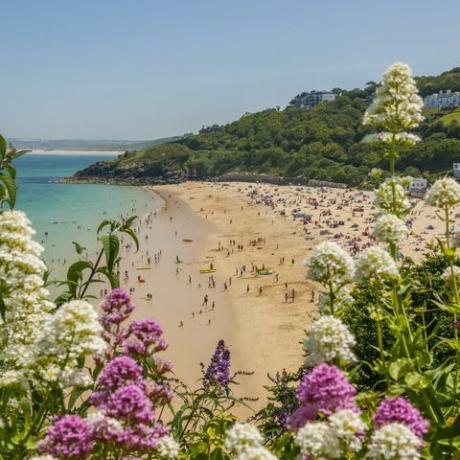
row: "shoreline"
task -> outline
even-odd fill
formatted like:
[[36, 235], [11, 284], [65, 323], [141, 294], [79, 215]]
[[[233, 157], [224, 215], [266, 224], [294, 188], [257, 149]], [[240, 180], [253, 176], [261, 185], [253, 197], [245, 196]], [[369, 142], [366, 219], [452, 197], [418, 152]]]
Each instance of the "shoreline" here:
[[[316, 308], [311, 300], [312, 284], [305, 280], [305, 269], [302, 262], [311, 245], [294, 230], [287, 219], [273, 217], [269, 211], [257, 205], [235, 200], [232, 192], [228, 193], [220, 183], [185, 182], [180, 184], [144, 187], [161, 196], [166, 204], [154, 218], [151, 227], [140, 228], [140, 243], [143, 248], [146, 235], [151, 235], [162, 248], [161, 261], [145, 273], [145, 282], [140, 286], [130, 279], [123, 287], [136, 286], [134, 301], [138, 305], [136, 318], [154, 317], [164, 326], [165, 337], [171, 345], [165, 356], [172, 360], [178, 377], [191, 385], [200, 375], [200, 361], [207, 365], [218, 340], [224, 338], [232, 354], [232, 372], [241, 371], [255, 372], [250, 376], [239, 376], [236, 396], [259, 397], [258, 401], [250, 404], [252, 408], [259, 409], [265, 404], [267, 394], [262, 386], [270, 384], [267, 374], [283, 370], [296, 371], [302, 363], [302, 351], [300, 342]], [[211, 262], [215, 271], [213, 288], [208, 274], [200, 274], [200, 268], [208, 268]], [[139, 262], [139, 256], [128, 253], [124, 264], [131, 268]], [[252, 265], [272, 270], [272, 274], [256, 275]], [[153, 295], [153, 302], [145, 301], [145, 292], [150, 289]], [[207, 306], [202, 304], [205, 294], [209, 298]], [[176, 255], [184, 261], [180, 264], [175, 264]], [[246, 265], [246, 273], [240, 272]], [[191, 285], [187, 277], [192, 276]], [[184, 327], [178, 327], [181, 320]]]

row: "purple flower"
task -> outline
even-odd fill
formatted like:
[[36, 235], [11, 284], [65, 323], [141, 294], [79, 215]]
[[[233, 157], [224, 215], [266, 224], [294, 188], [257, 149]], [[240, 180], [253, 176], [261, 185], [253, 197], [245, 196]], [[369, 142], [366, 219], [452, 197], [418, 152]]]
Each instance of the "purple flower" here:
[[126, 340], [124, 344], [125, 350], [128, 354], [146, 356], [159, 351], [164, 351], [167, 347], [166, 341], [162, 337], [163, 331], [160, 325], [152, 319], [133, 321], [130, 326], [129, 329], [130, 338]]
[[92, 431], [90, 425], [84, 420], [78, 416], [74, 415], [66, 415], [55, 420], [54, 424], [50, 427], [43, 441], [40, 446], [40, 450], [53, 456], [58, 458], [71, 459], [78, 459], [85, 458], [90, 455], [93, 448], [92, 435]]
[[134, 425], [127, 427], [119, 441], [122, 444], [127, 448], [133, 450], [148, 451], [155, 448], [159, 439], [168, 434], [168, 430], [161, 423], [157, 423], [152, 426], [142, 424], [142, 422]]
[[109, 416], [118, 419], [122, 419], [135, 424], [146, 424], [151, 423], [154, 419], [154, 412], [152, 403], [145, 394], [142, 388], [135, 384], [130, 384], [119, 389], [109, 397], [106, 407], [106, 411]]
[[458, 321], [454, 323], [454, 328], [458, 330], [459, 332], [460, 330], [460, 321]]
[[129, 382], [136, 382], [142, 380], [142, 370], [135, 360], [127, 356], [121, 356], [115, 358], [107, 364], [101, 373], [98, 380], [99, 386], [107, 390], [111, 390], [112, 391], [121, 387]]
[[335, 366], [324, 363], [315, 367], [311, 372], [304, 374], [296, 392], [297, 398], [302, 405], [291, 416], [288, 421], [289, 426], [294, 429], [299, 428], [304, 425], [306, 421], [312, 420], [320, 413], [328, 415], [342, 409], [351, 409], [358, 412], [359, 410], [354, 400], [356, 394], [356, 390], [348, 381], [342, 371]]
[[117, 357], [108, 363], [102, 371], [98, 379], [98, 384], [99, 390], [94, 392], [91, 396], [91, 403], [97, 407], [102, 407], [107, 401], [109, 394], [130, 383], [136, 383], [143, 386], [142, 371], [139, 365], [131, 357], [125, 356], [120, 357]]
[[421, 438], [428, 431], [429, 423], [409, 401], [402, 397], [397, 397], [395, 398], [387, 398], [382, 401], [378, 407], [373, 419], [374, 424], [378, 427], [388, 423], [399, 422], [404, 424], [411, 429], [414, 434]]
[[218, 384], [225, 388], [227, 388], [230, 381], [230, 351], [226, 348], [223, 340], [219, 340], [210, 362], [204, 376], [204, 386], [207, 387]]
[[110, 328], [111, 325], [117, 325], [129, 317], [135, 307], [131, 302], [131, 298], [127, 292], [120, 288], [115, 288], [106, 296], [105, 301], [100, 305], [103, 312], [103, 315], [101, 319], [104, 328]]

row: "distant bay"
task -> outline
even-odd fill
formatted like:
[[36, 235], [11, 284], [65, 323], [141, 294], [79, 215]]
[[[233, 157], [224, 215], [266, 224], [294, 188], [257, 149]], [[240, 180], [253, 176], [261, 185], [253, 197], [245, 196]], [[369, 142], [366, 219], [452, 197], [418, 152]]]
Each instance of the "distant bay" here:
[[68, 261], [74, 259], [74, 252], [72, 241], [76, 241], [86, 247], [91, 254], [96, 246], [96, 230], [102, 219], [113, 219], [134, 214], [141, 216], [150, 210], [159, 207], [162, 202], [155, 195], [139, 187], [93, 184], [65, 184], [55, 183], [58, 179], [69, 176], [95, 162], [115, 158], [119, 152], [55, 151], [33, 151], [15, 161], [19, 186], [17, 208], [25, 212], [31, 221], [37, 233], [35, 239], [45, 246], [44, 259], [56, 273], [61, 274], [65, 259], [68, 267]]

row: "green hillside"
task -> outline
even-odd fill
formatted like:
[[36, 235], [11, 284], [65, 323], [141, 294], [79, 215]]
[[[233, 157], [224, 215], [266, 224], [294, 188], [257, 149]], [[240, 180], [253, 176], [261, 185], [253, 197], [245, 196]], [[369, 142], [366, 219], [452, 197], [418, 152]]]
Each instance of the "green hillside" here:
[[460, 109], [457, 109], [453, 111], [452, 112], [442, 116], [440, 119], [444, 125], [449, 125], [452, 123], [460, 123]]
[[[341, 90], [340, 96], [333, 102], [322, 103], [309, 110], [289, 106], [283, 110], [273, 108], [246, 115], [231, 123], [203, 128], [198, 134], [187, 135], [172, 143], [158, 145], [124, 155], [118, 160], [91, 167], [79, 173], [79, 177], [97, 176], [144, 181], [173, 177], [177, 179], [199, 179], [221, 175], [229, 172], [267, 174], [281, 176], [303, 181], [310, 179], [326, 180], [356, 185], [364, 182], [370, 169], [383, 165], [382, 152], [374, 145], [362, 143], [362, 138], [368, 133], [361, 123], [363, 115], [375, 92], [375, 84], [371, 82], [363, 89]], [[451, 171], [452, 160], [460, 160], [460, 123], [446, 123], [446, 117], [457, 117], [459, 113], [444, 109], [425, 111], [426, 119], [419, 128], [417, 133], [424, 141], [403, 152], [398, 164], [401, 171], [413, 175], [423, 174], [428, 177]], [[439, 91], [448, 82], [460, 82], [460, 67], [436, 77], [419, 77], [418, 81], [423, 91]]]

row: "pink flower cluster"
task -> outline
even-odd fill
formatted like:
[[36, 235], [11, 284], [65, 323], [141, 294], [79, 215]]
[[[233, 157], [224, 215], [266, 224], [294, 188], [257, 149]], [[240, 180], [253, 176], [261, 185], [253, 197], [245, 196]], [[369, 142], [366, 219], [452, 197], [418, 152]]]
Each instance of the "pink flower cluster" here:
[[[49, 430], [41, 446], [41, 451], [52, 455], [57, 458], [74, 459], [86, 458], [98, 443], [116, 445], [118, 451], [128, 455], [125, 459], [134, 458], [129, 456], [130, 452], [145, 452], [155, 448], [159, 439], [168, 434], [167, 428], [160, 422], [156, 421], [154, 405], [168, 403], [172, 398], [172, 392], [163, 378], [163, 374], [171, 370], [169, 362], [163, 361], [153, 354], [166, 348], [161, 327], [153, 320], [134, 321], [129, 328], [124, 328], [121, 323], [128, 319], [134, 308], [128, 294], [121, 289], [114, 289], [106, 298], [101, 307], [103, 314], [101, 321], [104, 328], [104, 337], [109, 345], [109, 353], [98, 357], [98, 362], [105, 365], [98, 377], [96, 387], [89, 399], [97, 412], [91, 412], [87, 419], [74, 415], [66, 415], [56, 420]], [[149, 358], [148, 375], [156, 381], [145, 379], [142, 364], [146, 363], [145, 358]]]
[[293, 429], [297, 429], [301, 427], [308, 421], [314, 420], [320, 413], [328, 415], [342, 409], [349, 409], [359, 412], [359, 409], [355, 402], [356, 389], [349, 382], [341, 370], [335, 366], [322, 363], [314, 368], [311, 372], [304, 374], [296, 392], [297, 398], [301, 405], [288, 419], [288, 425]]
[[93, 440], [91, 427], [89, 423], [80, 417], [75, 415], [66, 415], [56, 419], [54, 423], [48, 431], [46, 436], [40, 445], [40, 450], [47, 453], [57, 458], [86, 458], [92, 451], [94, 445]]
[[398, 397], [394, 398], [387, 398], [382, 401], [378, 407], [373, 419], [373, 421], [376, 427], [380, 427], [385, 424], [389, 423], [398, 422], [403, 424], [410, 428], [415, 435], [421, 438], [428, 431], [429, 425], [428, 421], [422, 417], [420, 413], [409, 401], [402, 397]]

